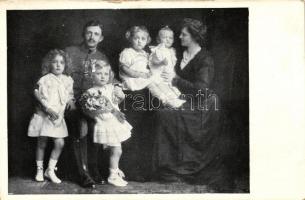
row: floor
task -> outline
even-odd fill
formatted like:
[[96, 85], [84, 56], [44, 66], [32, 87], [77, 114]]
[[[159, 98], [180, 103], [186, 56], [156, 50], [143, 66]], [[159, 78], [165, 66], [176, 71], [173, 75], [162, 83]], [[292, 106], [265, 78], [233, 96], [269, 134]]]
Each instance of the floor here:
[[[11, 177], [9, 180], [9, 194], [150, 194], [157, 193], [161, 194], [174, 193], [212, 193], [214, 192], [204, 185], [191, 185], [184, 183], [172, 183], [168, 184], [153, 182], [131, 182], [125, 187], [115, 187], [111, 185], [107, 184], [103, 185], [99, 185], [94, 189], [86, 189], [81, 187], [75, 183], [68, 181], [64, 181], [60, 184], [55, 184], [48, 181], [41, 182], [37, 182], [29, 178], [15, 177]], [[243, 193], [247, 192], [246, 185], [243, 183], [237, 183], [241, 186], [233, 193]]]

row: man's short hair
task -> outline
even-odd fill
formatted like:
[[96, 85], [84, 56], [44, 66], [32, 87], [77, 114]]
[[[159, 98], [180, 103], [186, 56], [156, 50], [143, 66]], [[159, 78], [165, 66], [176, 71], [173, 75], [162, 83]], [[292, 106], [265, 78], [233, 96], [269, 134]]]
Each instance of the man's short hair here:
[[87, 28], [87, 27], [94, 26], [99, 26], [101, 30], [102, 33], [103, 29], [103, 26], [99, 20], [90, 20], [92, 21], [88, 21], [83, 28], [83, 37], [85, 33], [85, 32]]

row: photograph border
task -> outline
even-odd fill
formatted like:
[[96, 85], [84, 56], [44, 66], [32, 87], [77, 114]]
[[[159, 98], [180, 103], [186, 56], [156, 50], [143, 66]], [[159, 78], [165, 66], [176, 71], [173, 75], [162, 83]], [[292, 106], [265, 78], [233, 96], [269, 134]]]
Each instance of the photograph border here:
[[[169, 199], [183, 199], [187, 198], [198, 199], [305, 199], [305, 149], [304, 122], [305, 118], [304, 97], [304, 21], [304, 2], [298, 1], [238, 2], [234, 1], [228, 2], [172, 2], [148, 2], [144, 1], [115, 3], [103, 2], [84, 2], [74, 1], [58, 2], [35, 1], [26, 3], [14, 4], [14, 2], [0, 2], [1, 9], [0, 14], [0, 23], [2, 30], [6, 29], [6, 10], [53, 9], [64, 9], [68, 4], [70, 9], [102, 9], [153, 8], [198, 8], [249, 7], [249, 50], [250, 120], [250, 194], [186, 194], [120, 195], [114, 194], [108, 195], [68, 195], [69, 199], [81, 199], [85, 198], [96, 199]], [[1, 152], [1, 174], [0, 199], [27, 199], [46, 198], [46, 195], [8, 195], [7, 186], [8, 179], [7, 174], [7, 129], [7, 86], [6, 67], [0, 67], [1, 78], [0, 82], [4, 92], [1, 93], [1, 118], [0, 125], [2, 129], [0, 144]], [[6, 30], [1, 34], [0, 61], [1, 66], [7, 67], [6, 52]], [[67, 195], [47, 195], [47, 199], [67, 198]], [[284, 90], [289, 91], [289, 95], [283, 95]], [[286, 54], [292, 52], [295, 54]]]

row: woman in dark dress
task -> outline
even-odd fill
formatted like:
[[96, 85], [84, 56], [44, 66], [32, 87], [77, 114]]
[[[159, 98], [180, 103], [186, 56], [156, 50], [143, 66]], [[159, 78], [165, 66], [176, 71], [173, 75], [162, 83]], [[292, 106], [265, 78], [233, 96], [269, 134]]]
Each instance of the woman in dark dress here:
[[154, 143], [153, 156], [153, 169], [158, 179], [165, 181], [187, 181], [198, 184], [205, 184], [220, 192], [223, 191], [230, 192], [232, 184], [222, 155], [228, 150], [224, 146], [223, 134], [221, 130], [221, 117], [219, 101], [217, 96], [210, 87], [214, 72], [213, 60], [208, 51], [202, 45], [205, 38], [207, 29], [205, 25], [199, 21], [194, 19], [185, 19], [182, 28], [180, 36], [182, 46], [187, 47], [183, 54], [183, 58], [179, 58], [175, 69], [176, 73], [173, 79], [170, 74], [162, 73], [164, 80], [172, 80], [172, 84], [178, 88], [184, 96], [187, 101], [180, 110], [164, 109], [157, 111], [156, 116], [156, 135]]

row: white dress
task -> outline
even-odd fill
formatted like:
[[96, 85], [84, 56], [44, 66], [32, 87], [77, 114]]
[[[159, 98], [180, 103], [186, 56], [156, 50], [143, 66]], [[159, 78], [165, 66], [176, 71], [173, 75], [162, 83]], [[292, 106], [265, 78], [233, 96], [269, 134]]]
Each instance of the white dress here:
[[[176, 64], [177, 60], [176, 56], [175, 49], [171, 47], [172, 48], [166, 48], [163, 43], [158, 45], [159, 46], [151, 47], [151, 52], [152, 52], [149, 57], [149, 66], [151, 70], [154, 75], [160, 75], [164, 71], [169, 72], [167, 73], [172, 73], [174, 72], [174, 68]], [[165, 59], [167, 60], [167, 64], [166, 65], [164, 64], [160, 66], [154, 66], [153, 62], [160, 62], [164, 60]]]
[[[132, 126], [125, 120], [123, 123], [118, 120], [112, 113], [103, 113], [95, 117], [96, 123], [94, 127], [94, 135], [93, 139], [94, 143], [98, 143], [103, 144], [109, 146], [120, 146], [122, 142], [126, 140], [131, 136], [131, 132]], [[100, 91], [102, 95], [106, 96], [110, 101], [114, 108], [118, 109], [119, 111], [118, 103], [116, 99], [117, 98], [114, 94], [114, 87], [112, 84], [108, 84], [100, 88], [92, 88], [86, 91], [90, 94], [91, 93], [96, 93]]]
[[[166, 48], [163, 44], [159, 44], [159, 45], [155, 47], [151, 47], [152, 52], [149, 57], [149, 63], [150, 71], [151, 69], [153, 75], [152, 80], [152, 84], [150, 84], [148, 88], [152, 94], [153, 95], [160, 99], [163, 103], [165, 103], [169, 104], [174, 107], [179, 107], [186, 101], [179, 99], [179, 97], [181, 93], [176, 87], [172, 86], [172, 84], [168, 83], [165, 82], [161, 77], [162, 72], [166, 72], [170, 74], [174, 74], [174, 68], [176, 64], [177, 60], [174, 48]], [[153, 64], [155, 63], [159, 63], [165, 60], [165, 58], [167, 62], [166, 64], [158, 65]]]
[[42, 111], [38, 109], [33, 115], [28, 128], [28, 136], [33, 137], [45, 136], [49, 137], [58, 138], [63, 138], [68, 136], [68, 133], [66, 123], [64, 119], [64, 114], [67, 102], [73, 98], [73, 79], [69, 76], [63, 75], [55, 76], [52, 72], [40, 78], [41, 79], [37, 82], [38, 86], [38, 93], [40, 97], [40, 101], [48, 108], [50, 108], [57, 113], [59, 117], [57, 120], [53, 121], [50, 120], [48, 115]]
[[[144, 73], [148, 73], [149, 72], [148, 65], [148, 52], [147, 54], [144, 50], [140, 51], [137, 51], [132, 48], [126, 48], [121, 52], [119, 60], [120, 64], [125, 66], [131, 69], [132, 70]], [[120, 72], [120, 76], [123, 81], [129, 90], [134, 91], [143, 89], [152, 82], [150, 79], [129, 77], [129, 76], [125, 74]]]

